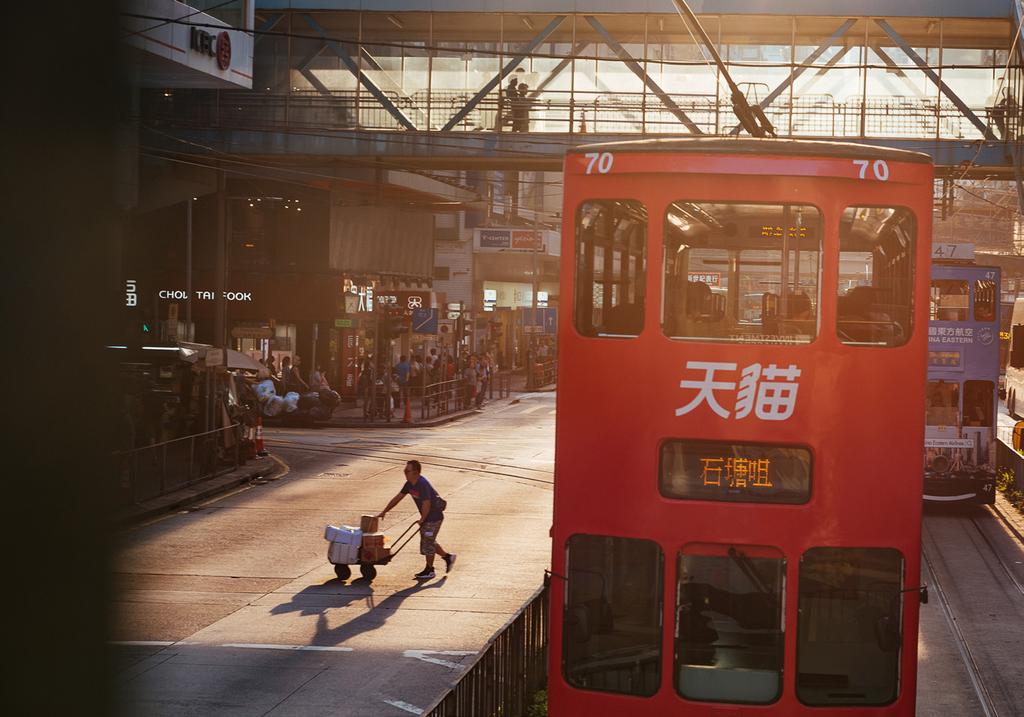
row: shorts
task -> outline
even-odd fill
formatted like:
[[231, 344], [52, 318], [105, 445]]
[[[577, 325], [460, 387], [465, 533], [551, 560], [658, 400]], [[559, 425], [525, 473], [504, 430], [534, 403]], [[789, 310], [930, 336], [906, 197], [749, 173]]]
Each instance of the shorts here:
[[443, 518], [441, 520], [422, 523], [420, 534], [420, 553], [425, 556], [431, 556], [436, 554], [436, 538], [442, 524]]

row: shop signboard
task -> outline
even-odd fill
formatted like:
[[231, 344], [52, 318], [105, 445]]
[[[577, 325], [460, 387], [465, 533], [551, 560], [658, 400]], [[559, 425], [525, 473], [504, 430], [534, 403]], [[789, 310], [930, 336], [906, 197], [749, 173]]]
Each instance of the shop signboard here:
[[553, 335], [557, 334], [557, 309], [552, 307], [547, 308], [525, 308], [521, 310], [519, 320], [523, 328], [524, 333], [531, 334], [542, 334]]
[[336, 318], [334, 321], [335, 328], [357, 328], [356, 319], [347, 318]]
[[380, 290], [375, 297], [377, 305], [386, 308], [393, 308], [408, 311], [423, 308], [431, 308], [434, 304], [434, 293], [428, 290], [418, 291], [403, 290], [399, 291]]
[[205, 355], [205, 363], [207, 367], [221, 366], [226, 364], [226, 349], [208, 349]]
[[493, 228], [474, 228], [474, 250], [480, 252], [548, 252], [554, 256], [558, 253], [557, 248], [558, 239], [556, 233], [546, 230], [540, 230], [517, 228]]
[[357, 396], [357, 371], [359, 336], [357, 330], [350, 328], [340, 328], [341, 354], [340, 359], [341, 373], [341, 383], [339, 389], [341, 395], [351, 398]]
[[438, 332], [438, 310], [430, 308], [412, 309], [412, 333], [436, 335]]
[[231, 333], [232, 337], [242, 339], [269, 339], [273, 337], [274, 333], [273, 329], [266, 327], [261, 327], [239, 326], [231, 329]]

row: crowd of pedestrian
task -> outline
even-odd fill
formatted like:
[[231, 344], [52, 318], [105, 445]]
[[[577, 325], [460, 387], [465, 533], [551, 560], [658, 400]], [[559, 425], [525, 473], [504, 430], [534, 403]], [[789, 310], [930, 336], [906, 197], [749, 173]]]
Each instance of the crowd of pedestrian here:
[[308, 382], [304, 374], [301, 357], [297, 354], [293, 357], [286, 355], [281, 358], [280, 371], [276, 364], [274, 355], [270, 354], [266, 359], [261, 358], [257, 361], [267, 368], [271, 378], [281, 382], [286, 392], [294, 392], [302, 394], [314, 391], [332, 391], [326, 373], [321, 364], [316, 364], [315, 368], [308, 374]]

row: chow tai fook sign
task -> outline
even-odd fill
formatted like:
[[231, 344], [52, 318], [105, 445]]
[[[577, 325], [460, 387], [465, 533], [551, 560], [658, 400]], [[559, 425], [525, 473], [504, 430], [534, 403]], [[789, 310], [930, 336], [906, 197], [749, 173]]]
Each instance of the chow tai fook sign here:
[[556, 233], [551, 231], [516, 228], [475, 228], [474, 233], [474, 250], [481, 252], [545, 252], [553, 254], [558, 253], [558, 237]]

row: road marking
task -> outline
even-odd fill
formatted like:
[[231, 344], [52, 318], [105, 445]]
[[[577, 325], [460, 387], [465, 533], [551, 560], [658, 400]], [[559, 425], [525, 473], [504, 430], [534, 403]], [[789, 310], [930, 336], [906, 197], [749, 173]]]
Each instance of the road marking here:
[[170, 646], [176, 644], [174, 641], [112, 641], [108, 644], [123, 646], [141, 646], [164, 647]]
[[553, 409], [548, 412], [548, 415], [555, 415], [557, 411], [556, 409]]
[[525, 415], [533, 412], [543, 407], [540, 405], [535, 405], [527, 408], [519, 413], [519, 415]]
[[388, 704], [413, 714], [420, 715], [423, 710], [408, 703], [399, 700], [383, 699], [384, 702]]
[[419, 650], [406, 650], [403, 654], [404, 657], [409, 657], [423, 661], [447, 667], [451, 669], [464, 669], [464, 665], [446, 660], [426, 656], [430, 655], [464, 656], [478, 654], [474, 651], [441, 651]]
[[310, 645], [292, 645], [270, 644], [232, 643], [220, 644], [220, 647], [255, 649], [287, 650], [304, 651], [319, 651], [342, 652], [348, 652], [353, 651], [353, 648], [347, 647], [320, 646]]

